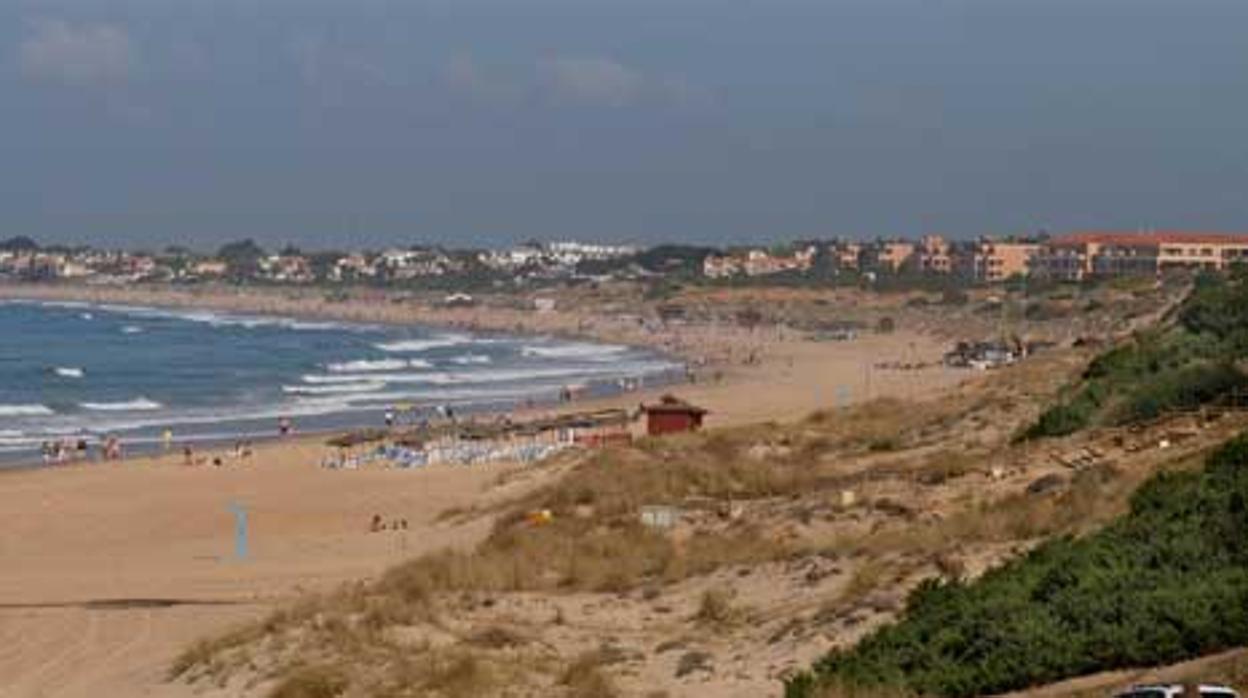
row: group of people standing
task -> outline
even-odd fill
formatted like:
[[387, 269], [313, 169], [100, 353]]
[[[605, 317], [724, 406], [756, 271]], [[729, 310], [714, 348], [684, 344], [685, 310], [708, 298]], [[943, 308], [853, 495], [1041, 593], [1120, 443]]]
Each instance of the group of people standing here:
[[[44, 441], [41, 445], [41, 456], [44, 463], [63, 463], [73, 461], [88, 460], [91, 456], [91, 450], [89, 441], [87, 437], [82, 435], [75, 437], [67, 437], [57, 440]], [[100, 437], [98, 452], [100, 459], [106, 461], [122, 459], [122, 444], [118, 437], [111, 435], [105, 435]]]

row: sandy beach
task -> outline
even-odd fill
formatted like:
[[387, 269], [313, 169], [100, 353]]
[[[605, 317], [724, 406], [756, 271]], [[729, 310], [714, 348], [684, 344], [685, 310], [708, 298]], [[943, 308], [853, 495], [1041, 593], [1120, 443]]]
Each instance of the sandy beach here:
[[[259, 444], [253, 458], [219, 467], [186, 467], [179, 456], [133, 459], [118, 464], [69, 466], [0, 473], [0, 510], [7, 514], [0, 540], [0, 696], [178, 696], [192, 693], [188, 686], [163, 681], [170, 660], [190, 641], [263, 613], [300, 592], [372, 577], [400, 559], [444, 546], [469, 546], [487, 533], [488, 519], [455, 526], [437, 521], [440, 511], [506, 499], [559, 474], [557, 469], [504, 464], [465, 467], [436, 466], [414, 471], [375, 469], [329, 471], [318, 466], [327, 449], [319, 436]], [[747, 331], [735, 328], [680, 328], [644, 332], [625, 321], [587, 325], [582, 315], [479, 309], [454, 312], [402, 306], [355, 304], [328, 310], [309, 299], [201, 297], [172, 293], [153, 299], [143, 291], [50, 289], [39, 294], [112, 302], [202, 306], [222, 310], [320, 315], [355, 321], [419, 322], [527, 332], [578, 332], [601, 340], [648, 344], [706, 363], [696, 384], [671, 387], [672, 392], [710, 409], [709, 427], [798, 417], [812, 410], [882, 396], [917, 398], [955, 386], [974, 375], [938, 367], [916, 370], [883, 370], [878, 364], [936, 362], [945, 346], [915, 334], [867, 335], [851, 342], [814, 342], [784, 331]], [[245, 503], [250, 516], [250, 559], [234, 560], [234, 519], [228, 508], [232, 501]], [[369, 532], [369, 519], [376, 513], [387, 521], [407, 519], [408, 531]], [[660, 391], [641, 391], [594, 403], [635, 406]], [[738, 361], [744, 352], [756, 354], [756, 362]], [[499, 485], [499, 474], [518, 473]]]

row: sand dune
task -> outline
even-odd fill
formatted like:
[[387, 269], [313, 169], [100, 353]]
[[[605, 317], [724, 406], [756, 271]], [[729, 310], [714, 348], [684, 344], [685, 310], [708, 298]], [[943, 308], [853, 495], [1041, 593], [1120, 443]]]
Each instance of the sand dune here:
[[[451, 507], [486, 503], [510, 496], [558, 474], [540, 467], [496, 487], [498, 473], [516, 471], [520, 466], [435, 467], [419, 471], [326, 471], [317, 465], [325, 450], [316, 439], [261, 444], [251, 461], [218, 467], [183, 467], [180, 457], [0, 473], [0, 510], [5, 513], [0, 545], [0, 698], [35, 696], [160, 696], [206, 695], [162, 680], [172, 659], [191, 641], [261, 614], [296, 593], [374, 576], [398, 560], [438, 547], [473, 544], [488, 531], [488, 519], [457, 526], [437, 523], [437, 513]], [[710, 426], [798, 417], [816, 408], [885, 395], [916, 397], [957, 384], [969, 375], [936, 367], [916, 372], [872, 369], [880, 361], [930, 361], [939, 357], [941, 345], [918, 335], [867, 336], [853, 343], [821, 343], [750, 333], [748, 345], [764, 359], [758, 365], [725, 362], [703, 372], [697, 384], [675, 387], [677, 393], [711, 409]], [[746, 346], [744, 336], [728, 329], [672, 335], [690, 352]], [[251, 558], [243, 563], [233, 559], [234, 533], [230, 501], [244, 502], [250, 512]], [[372, 515], [409, 521], [409, 532], [367, 532]], [[609, 401], [634, 406], [659, 391], [641, 391]], [[126, 600], [183, 601], [175, 605], [127, 604]]]

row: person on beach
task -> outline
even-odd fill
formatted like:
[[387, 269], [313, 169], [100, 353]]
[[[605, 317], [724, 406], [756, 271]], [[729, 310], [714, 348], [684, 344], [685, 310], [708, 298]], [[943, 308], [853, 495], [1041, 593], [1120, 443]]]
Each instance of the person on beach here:
[[278, 427], [279, 436], [286, 437], [292, 433], [293, 429], [293, 425], [290, 418], [284, 416], [279, 418]]
[[385, 426], [388, 430], [394, 428], [395, 418], [395, 414], [392, 408], [387, 408], [384, 413], [383, 417]]
[[194, 454], [192, 445], [188, 444], [183, 447], [184, 465], [189, 466], [194, 465]]
[[105, 461], [116, 460], [120, 460], [120, 445], [117, 437], [112, 435], [102, 436], [102, 459]]
[[167, 452], [171, 451], [173, 444], [173, 433], [171, 428], [165, 428], [162, 433], [162, 441], [164, 450]]

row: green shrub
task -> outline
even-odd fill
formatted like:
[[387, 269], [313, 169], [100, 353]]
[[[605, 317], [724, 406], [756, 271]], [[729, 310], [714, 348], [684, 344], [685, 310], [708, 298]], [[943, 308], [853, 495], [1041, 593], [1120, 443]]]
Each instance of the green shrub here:
[[1234, 365], [1248, 357], [1248, 275], [1236, 272], [1229, 280], [1222, 277], [1202, 277], [1181, 307], [1174, 324], [1138, 334], [1128, 343], [1108, 350], [1091, 361], [1075, 387], [1075, 397], [1047, 409], [1038, 420], [1019, 435], [1024, 439], [1063, 436], [1099, 423], [1120, 425], [1158, 417], [1171, 410], [1192, 408], [1215, 401], [1244, 386], [1248, 380]]
[[1209, 456], [1204, 472], [1159, 473], [1134, 494], [1129, 513], [1101, 532], [1079, 539], [1059, 538], [971, 583], [927, 581], [912, 593], [901, 621], [871, 634], [855, 648], [829, 654], [785, 686], [788, 698], [814, 697], [823, 686], [836, 685], [948, 696], [968, 696], [1011, 691], [1093, 672], [1176, 662], [1248, 643], [1248, 505], [1248, 436], [1241, 435]]

